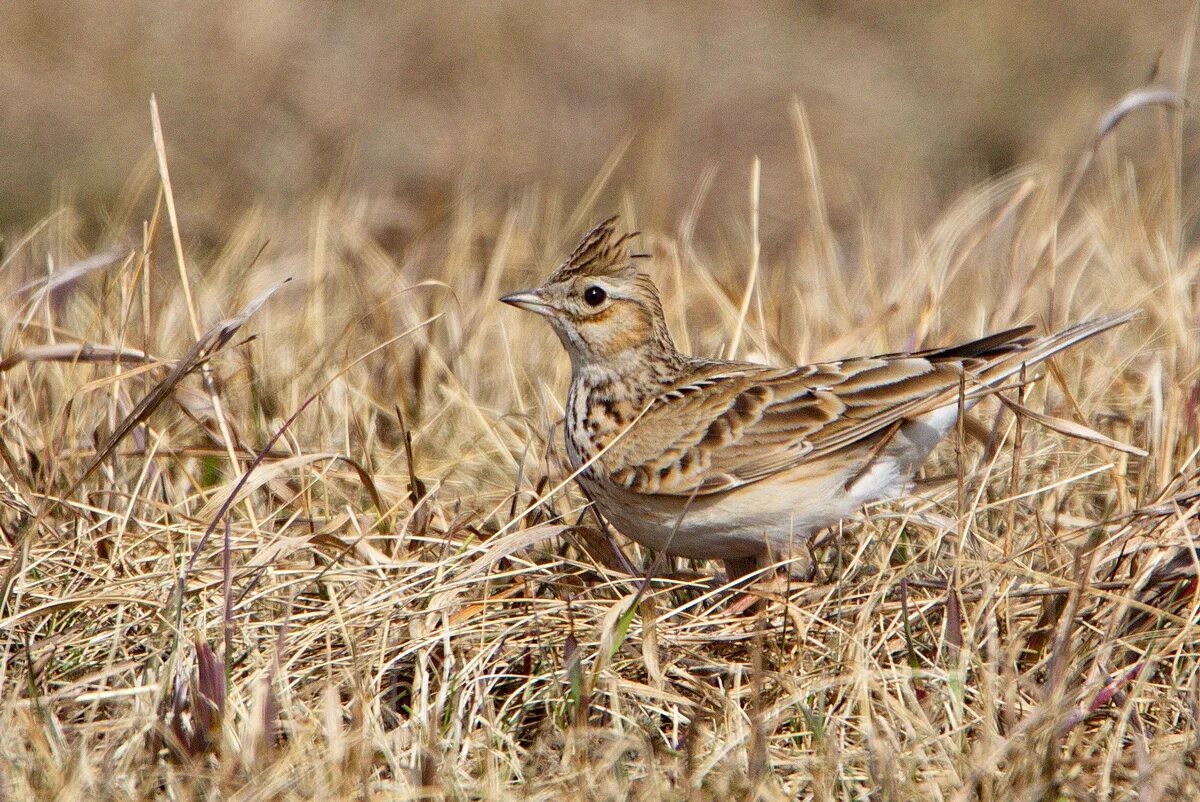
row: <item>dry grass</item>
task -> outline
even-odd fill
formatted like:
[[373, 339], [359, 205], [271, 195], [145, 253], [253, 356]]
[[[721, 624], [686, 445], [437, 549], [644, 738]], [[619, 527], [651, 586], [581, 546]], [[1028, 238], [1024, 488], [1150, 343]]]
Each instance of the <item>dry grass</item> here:
[[[5, 249], [0, 276], [0, 797], [77, 799], [536, 798], [986, 799], [1185, 799], [1200, 793], [1196, 565], [1199, 253], [1192, 239], [1196, 199], [1181, 194], [1179, 121], [1155, 107], [1137, 112], [1160, 126], [1159, 159], [1137, 171], [1124, 160], [1119, 134], [1104, 139], [1080, 188], [1059, 166], [1033, 165], [964, 193], [929, 230], [899, 230], [866, 216], [858, 231], [835, 233], [823, 217], [816, 159], [804, 161], [806, 232], [760, 248], [752, 218], [741, 240], [696, 241], [691, 216], [674, 232], [644, 232], [674, 332], [692, 352], [717, 353], [738, 338], [743, 356], [781, 363], [950, 340], [1029, 320], [1054, 325], [1129, 306], [1145, 310], [1141, 320], [1063, 355], [1023, 404], [1149, 450], [1144, 458], [1017, 420], [994, 405], [977, 414], [979, 440], [941, 450], [918, 497], [873, 509], [817, 547], [818, 571], [748, 614], [733, 612], [733, 592], [708, 585], [712, 565], [681, 566], [647, 584], [602, 566], [586, 548], [596, 537], [548, 442], [568, 375], [567, 361], [543, 324], [496, 304], [499, 293], [537, 280], [601, 210], [602, 186], [574, 208], [532, 191], [504, 209], [464, 204], [399, 251], [388, 250], [372, 232], [377, 210], [350, 197], [330, 197], [284, 217], [250, 213], [218, 248], [176, 254], [169, 198], [144, 176], [131, 184], [102, 237], [85, 239], [76, 212], [62, 208]], [[735, 335], [752, 262], [758, 276]], [[615, 203], [636, 223], [635, 203]]]

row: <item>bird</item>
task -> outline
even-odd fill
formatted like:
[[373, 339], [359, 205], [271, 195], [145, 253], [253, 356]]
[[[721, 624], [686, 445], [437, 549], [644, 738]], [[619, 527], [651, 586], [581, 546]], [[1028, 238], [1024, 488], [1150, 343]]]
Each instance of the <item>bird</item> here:
[[727, 579], [734, 582], [793, 554], [815, 534], [852, 516], [869, 503], [901, 497], [911, 490], [913, 475], [940, 441], [955, 427], [959, 414], [1012, 377], [1063, 350], [1132, 319], [1135, 311], [1097, 317], [1045, 336], [1033, 336], [1034, 326], [1021, 326], [957, 345], [780, 367], [691, 356], [677, 350], [667, 326], [657, 286], [637, 265], [629, 243], [636, 233], [623, 233], [616, 215], [596, 225], [541, 286], [504, 295], [499, 301], [546, 318], [571, 359], [571, 376], [563, 425], [566, 454], [577, 483], [605, 520], [630, 539], [666, 555], [723, 562]]

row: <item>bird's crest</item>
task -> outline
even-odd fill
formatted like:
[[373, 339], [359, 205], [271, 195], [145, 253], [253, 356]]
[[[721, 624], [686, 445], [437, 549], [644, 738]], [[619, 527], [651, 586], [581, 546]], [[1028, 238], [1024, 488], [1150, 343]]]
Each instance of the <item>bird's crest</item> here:
[[581, 276], [618, 276], [635, 272], [627, 244], [638, 232], [622, 233], [618, 231], [619, 216], [615, 215], [600, 223], [587, 234], [565, 262], [550, 276], [550, 283]]

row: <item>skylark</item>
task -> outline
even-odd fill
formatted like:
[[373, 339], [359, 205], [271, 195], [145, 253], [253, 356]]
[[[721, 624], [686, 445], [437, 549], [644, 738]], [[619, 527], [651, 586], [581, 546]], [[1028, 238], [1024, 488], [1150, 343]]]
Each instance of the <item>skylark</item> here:
[[857, 512], [865, 504], [905, 494], [915, 471], [956, 422], [961, 402], [967, 408], [1006, 379], [1060, 351], [1132, 318], [1132, 312], [1096, 318], [1044, 337], [1030, 336], [1033, 326], [1016, 328], [963, 344], [911, 353], [895, 353], [783, 368], [694, 357], [679, 352], [670, 337], [655, 284], [635, 267], [627, 246], [632, 234], [621, 234], [615, 216], [599, 224], [540, 287], [503, 296], [503, 302], [547, 317], [569, 355], [573, 367], [565, 420], [566, 451], [580, 485], [604, 517], [623, 534], [650, 548], [682, 557], [723, 560], [731, 581], [791, 551], [817, 532]]

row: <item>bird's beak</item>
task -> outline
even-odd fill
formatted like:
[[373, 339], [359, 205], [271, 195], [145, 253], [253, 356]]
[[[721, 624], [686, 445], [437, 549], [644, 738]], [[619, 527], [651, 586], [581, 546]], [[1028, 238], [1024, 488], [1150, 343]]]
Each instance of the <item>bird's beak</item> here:
[[554, 310], [552, 305], [546, 301], [540, 290], [534, 289], [515, 292], [498, 299], [502, 302], [524, 310], [544, 315], [552, 314]]

